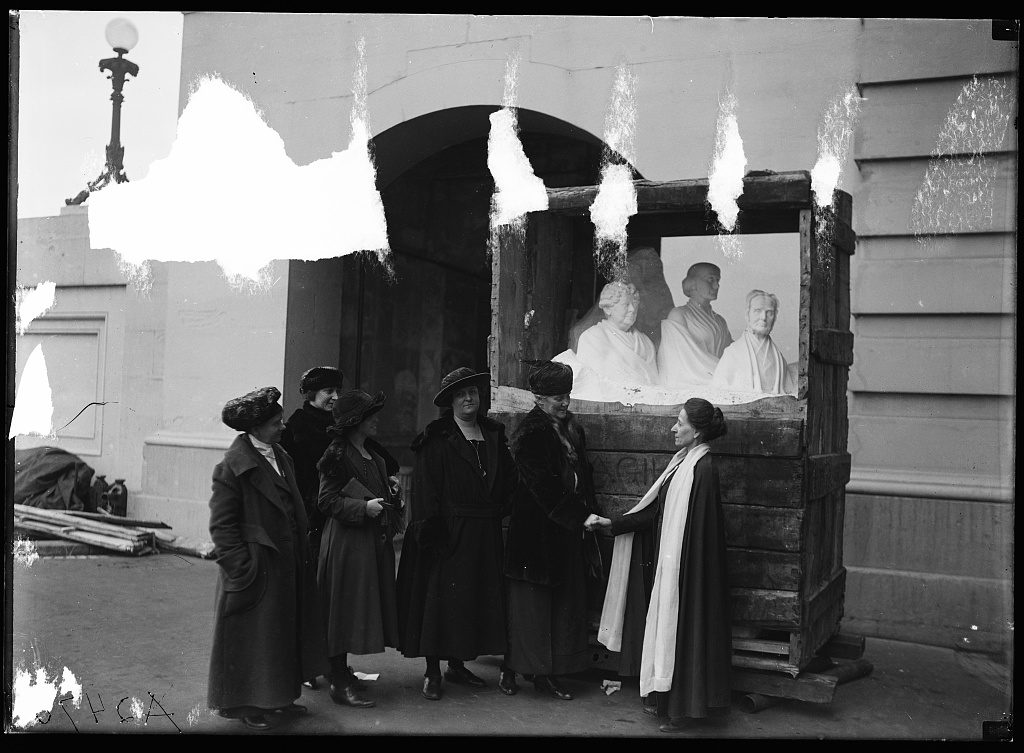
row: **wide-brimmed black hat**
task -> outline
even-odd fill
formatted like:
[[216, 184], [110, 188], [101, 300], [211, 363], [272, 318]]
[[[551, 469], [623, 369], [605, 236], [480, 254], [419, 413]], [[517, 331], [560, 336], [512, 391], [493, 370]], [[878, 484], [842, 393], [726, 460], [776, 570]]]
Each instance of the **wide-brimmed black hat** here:
[[256, 390], [239, 397], [229, 400], [222, 409], [222, 420], [228, 427], [241, 432], [246, 432], [264, 423], [278, 413], [283, 412], [282, 406], [278, 402], [282, 394], [276, 387], [268, 386]]
[[383, 391], [373, 395], [358, 389], [351, 389], [339, 395], [332, 409], [333, 423], [327, 430], [327, 434], [339, 435], [344, 433], [356, 426], [368, 417], [382, 408], [386, 400], [386, 396]]
[[309, 369], [302, 374], [299, 387], [300, 393], [316, 392], [322, 389], [333, 387], [342, 388], [344, 380], [344, 375], [342, 371], [336, 368], [327, 366], [318, 366]]
[[442, 380], [440, 390], [436, 395], [433, 401], [434, 405], [440, 407], [449, 407], [451, 403], [451, 394], [473, 382], [480, 382], [479, 386], [483, 389], [489, 386], [489, 372], [475, 372], [468, 367], [459, 367], [445, 376]]

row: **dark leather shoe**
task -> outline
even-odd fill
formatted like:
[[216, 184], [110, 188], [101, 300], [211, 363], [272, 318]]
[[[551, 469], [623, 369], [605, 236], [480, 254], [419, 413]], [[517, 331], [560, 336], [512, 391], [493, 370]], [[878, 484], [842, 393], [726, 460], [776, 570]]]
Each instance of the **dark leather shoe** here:
[[642, 711], [647, 715], [656, 717], [658, 714], [657, 705], [644, 703], [642, 706]]
[[516, 680], [516, 673], [510, 670], [501, 670], [499, 676], [498, 688], [501, 692], [509, 696], [515, 695], [520, 690]]
[[429, 700], [440, 700], [442, 696], [441, 680], [440, 676], [428, 676], [425, 677], [422, 693], [423, 697]]
[[250, 716], [243, 716], [242, 720], [246, 727], [254, 730], [265, 731], [272, 729], [272, 726], [263, 715], [252, 715]]
[[302, 704], [291, 703], [290, 705], [276, 709], [275, 708], [275, 713], [291, 715], [301, 715], [308, 714], [308, 708]]
[[537, 690], [548, 694], [560, 700], [573, 700], [572, 694], [560, 687], [554, 679], [549, 676], [543, 676], [537, 675], [534, 679], [534, 684]]
[[444, 675], [445, 679], [453, 683], [467, 685], [480, 688], [486, 686], [486, 682], [482, 679], [474, 674], [464, 666], [454, 666], [449, 664], [445, 671]]
[[664, 733], [680, 733], [686, 731], [688, 727], [684, 721], [680, 720], [671, 720], [660, 725], [659, 730]]
[[376, 706], [375, 701], [361, 697], [356, 690], [354, 686], [350, 685], [342, 686], [332, 685], [330, 689], [330, 696], [334, 702], [340, 705], [347, 705], [352, 707], [363, 708]]

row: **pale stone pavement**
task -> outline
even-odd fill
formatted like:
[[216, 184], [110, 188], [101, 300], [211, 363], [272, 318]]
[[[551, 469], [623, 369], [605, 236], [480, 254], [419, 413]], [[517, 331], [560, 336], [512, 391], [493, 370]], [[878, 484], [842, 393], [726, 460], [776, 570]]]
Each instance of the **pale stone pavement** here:
[[[205, 704], [216, 566], [212, 561], [164, 553], [139, 557], [109, 556], [42, 557], [29, 564], [15, 561], [13, 584], [13, 665], [15, 672], [45, 669], [52, 683], [68, 667], [82, 688], [81, 705], [53, 703], [49, 717], [15, 731], [36, 732], [263, 734], [670, 737], [658, 731], [657, 721], [640, 712], [636, 684], [625, 683], [621, 691], [608, 696], [599, 687], [604, 675], [594, 670], [566, 681], [577, 698], [569, 703], [543, 697], [520, 678], [521, 692], [509, 698], [496, 691], [497, 657], [483, 657], [468, 666], [490, 683], [480, 691], [447, 684], [441, 702], [426, 701], [420, 694], [424, 665], [389, 649], [385, 654], [349, 657], [354, 670], [381, 674], [367, 693], [378, 701], [376, 708], [355, 709], [333, 705], [325, 688], [304, 691], [301, 702], [309, 707], [310, 715], [288, 721], [269, 733], [251, 733], [238, 721], [222, 719], [208, 711]], [[823, 706], [789, 700], [755, 714], [742, 713], [737, 702], [726, 721], [689, 732], [683, 737], [842, 739], [981, 739], [983, 721], [1001, 720], [1012, 704], [1009, 668], [985, 655], [869, 638], [864, 657], [875, 665], [871, 675], [837, 687], [833, 702]]]

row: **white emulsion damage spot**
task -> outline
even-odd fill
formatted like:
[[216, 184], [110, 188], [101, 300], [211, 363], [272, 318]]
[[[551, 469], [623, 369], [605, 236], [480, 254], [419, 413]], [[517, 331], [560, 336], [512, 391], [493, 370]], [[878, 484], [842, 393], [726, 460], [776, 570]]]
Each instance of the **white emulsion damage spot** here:
[[46, 437], [54, 437], [52, 422], [53, 413], [52, 394], [48, 378], [42, 344], [37, 344], [27, 359], [17, 391], [9, 436], [9, 440], [19, 435], [34, 435]]
[[39, 722], [38, 715], [50, 713], [57, 695], [57, 686], [55, 682], [51, 682], [44, 667], [37, 667], [33, 673], [25, 670], [16, 670], [13, 687], [13, 699], [12, 722], [15, 727], [26, 728]]
[[80, 707], [82, 696], [82, 687], [68, 667], [64, 666], [60, 682], [55, 678], [51, 681], [45, 667], [37, 666], [34, 671], [18, 669], [15, 673], [13, 688], [13, 699], [12, 722], [15, 727], [26, 728], [43, 721], [47, 721], [47, 715], [52, 713], [55, 702], [69, 693], [73, 696], [72, 700], [76, 707]]
[[202, 710], [201, 706], [198, 702], [187, 714], [186, 721], [189, 727], [192, 727], [196, 725], [200, 722], [200, 717]]
[[54, 306], [56, 284], [51, 281], [44, 281], [32, 288], [18, 286], [16, 290], [16, 332], [20, 335], [24, 335], [33, 320], [41, 316]]
[[818, 157], [811, 172], [812, 188], [816, 204], [820, 209], [832, 205], [833, 193], [838, 186], [843, 166], [847, 159], [852, 137], [854, 124], [862, 101], [855, 88], [851, 89], [833, 98], [822, 115], [818, 128]]
[[992, 230], [993, 225], [997, 169], [995, 163], [986, 158], [986, 152], [1001, 149], [1016, 105], [1015, 92], [1007, 80], [993, 77], [979, 79], [975, 77], [964, 85], [955, 103], [948, 112], [937, 139], [923, 182], [916, 195], [910, 218], [911, 230], [919, 236]]
[[72, 695], [72, 702], [76, 708], [80, 708], [82, 703], [83, 693], [82, 685], [77, 679], [74, 674], [69, 668], [65, 666], [62, 672], [62, 676], [59, 691], [61, 698], [70, 692]]
[[353, 89], [353, 106], [350, 118], [351, 137], [347, 149], [300, 167], [287, 156], [282, 138], [265, 122], [250, 99], [215, 76], [200, 79], [178, 121], [177, 136], [167, 158], [153, 163], [145, 180], [109, 186], [90, 198], [90, 246], [114, 249], [125, 264], [141, 269], [147, 261], [216, 261], [232, 282], [261, 281], [261, 271], [274, 259], [318, 260], [368, 250], [385, 259], [389, 251], [385, 217], [369, 146], [364, 45], [361, 39]]
[[709, 172], [708, 202], [715, 213], [722, 228], [727, 232], [735, 231], [739, 208], [737, 202], [743, 191], [743, 179], [747, 164], [736, 116], [737, 100], [731, 92], [727, 91], [720, 101], [713, 157]]
[[637, 117], [636, 94], [637, 78], [623, 62], [617, 69], [605, 122], [604, 137], [606, 148], [602, 162], [601, 179], [596, 196], [590, 208], [590, 217], [595, 227], [595, 256], [599, 269], [605, 270], [606, 276], [614, 276], [614, 272], [625, 266], [627, 243], [627, 225], [629, 218], [638, 212], [636, 192], [632, 179], [632, 166], [636, 161], [636, 135]]
[[517, 77], [519, 54], [510, 57], [506, 64], [505, 85], [502, 109], [490, 115], [487, 164], [495, 184], [490, 213], [491, 229], [519, 221], [529, 212], [546, 210], [548, 206], [548, 197], [543, 181], [537, 177], [520, 141], [516, 104]]
[[13, 560], [17, 564], [26, 567], [30, 567], [39, 559], [39, 555], [36, 549], [35, 543], [30, 539], [18, 537], [14, 539], [12, 547]]
[[607, 254], [604, 250], [621, 257], [624, 261], [627, 242], [627, 227], [629, 218], [638, 212], [637, 199], [630, 166], [622, 164], [610, 164], [602, 168], [602, 177], [597, 194], [590, 208], [591, 219], [595, 226], [596, 241], [599, 245], [599, 260], [607, 260]]

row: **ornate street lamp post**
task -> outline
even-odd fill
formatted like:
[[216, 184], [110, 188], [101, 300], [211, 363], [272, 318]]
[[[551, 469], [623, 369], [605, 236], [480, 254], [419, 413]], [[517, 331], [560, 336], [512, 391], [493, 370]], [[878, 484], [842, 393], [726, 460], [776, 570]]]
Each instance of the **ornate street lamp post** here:
[[79, 205], [86, 201], [90, 193], [104, 187], [112, 180], [117, 183], [127, 182], [128, 178], [123, 167], [124, 148], [120, 142], [120, 127], [121, 105], [123, 98], [122, 92], [127, 76], [137, 77], [139, 70], [138, 65], [124, 57], [138, 42], [138, 33], [134, 25], [124, 19], [114, 19], [107, 26], [105, 32], [107, 41], [117, 54], [116, 58], [106, 58], [99, 61], [99, 69], [111, 73], [108, 77], [112, 83], [112, 114], [110, 143], [106, 146], [106, 161], [104, 171], [94, 180], [88, 183], [86, 188], [73, 198], [65, 200], [66, 205]]

